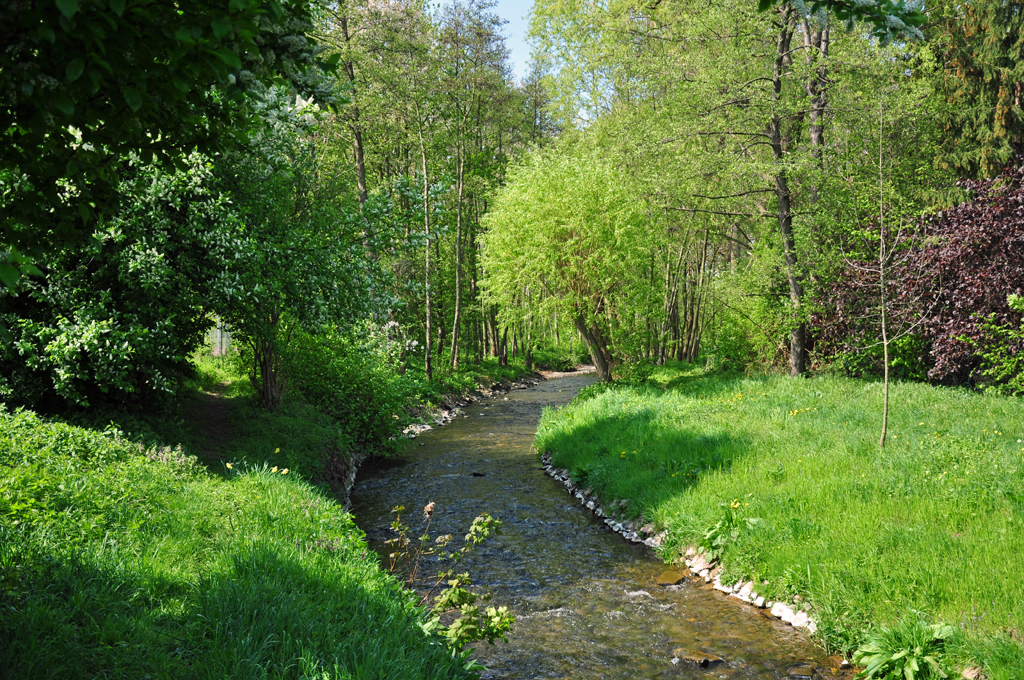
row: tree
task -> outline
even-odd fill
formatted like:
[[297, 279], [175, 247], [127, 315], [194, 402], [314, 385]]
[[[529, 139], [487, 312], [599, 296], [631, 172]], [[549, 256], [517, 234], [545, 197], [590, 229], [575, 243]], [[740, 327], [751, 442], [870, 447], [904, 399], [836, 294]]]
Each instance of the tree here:
[[232, 147], [245, 138], [255, 119], [245, 97], [283, 75], [303, 83], [303, 71], [312, 59], [311, 46], [304, 36], [312, 4], [305, 0], [281, 3], [277, 0], [184, 0], [173, 3], [149, 0], [13, 0], [0, 7], [0, 127], [4, 132], [0, 152], [0, 250], [0, 278], [7, 287], [14, 284], [30, 258], [40, 258], [68, 244], [84, 244], [99, 221], [118, 210], [120, 176], [133, 153], [148, 162], [158, 158], [167, 168], [186, 165], [183, 159], [195, 149], [208, 155]]
[[95, 231], [96, 246], [58, 251], [44, 266], [44, 276], [23, 280], [16, 291], [0, 292], [0, 322], [9, 328], [14, 338], [0, 353], [0, 400], [45, 410], [79, 406], [95, 406], [102, 402], [146, 404], [175, 392], [179, 380], [187, 373], [191, 355], [201, 344], [216, 304], [227, 295], [222, 273], [240, 255], [238, 239], [240, 225], [226, 196], [218, 189], [208, 160], [197, 153], [186, 158], [187, 169], [176, 171], [135, 159], [128, 167], [117, 190], [126, 197], [119, 211]]
[[870, 26], [872, 35], [887, 45], [897, 38], [916, 40], [923, 40], [924, 36], [920, 29], [927, 17], [922, 10], [923, 3], [919, 2], [900, 0], [896, 2], [889, 0], [829, 0], [758, 0], [758, 11], [765, 12], [775, 6], [789, 4], [802, 16], [815, 15], [824, 20], [826, 14], [832, 14], [838, 19], [846, 23], [848, 30], [852, 30], [857, 22], [863, 22]]
[[512, 321], [517, 314], [533, 315], [554, 312], [571, 320], [586, 343], [602, 381], [611, 381], [618, 324], [636, 310], [635, 303], [644, 300], [647, 264], [654, 240], [644, 227], [645, 208], [630, 186], [625, 185], [619, 173], [596, 153], [585, 150], [580, 146], [531, 152], [509, 171], [508, 184], [498, 192], [493, 209], [483, 221], [488, 230], [482, 239], [484, 277], [483, 284], [488, 298], [499, 303], [507, 320]]
[[319, 173], [317, 139], [313, 134], [319, 121], [315, 106], [298, 98], [291, 102], [286, 91], [271, 91], [262, 112], [267, 122], [264, 132], [254, 137], [245, 150], [226, 156], [219, 167], [224, 185], [233, 197], [242, 227], [239, 237], [239, 254], [222, 275], [221, 289], [227, 292], [219, 307], [220, 315], [232, 325], [237, 335], [246, 343], [249, 353], [251, 382], [263, 406], [272, 411], [280, 406], [286, 388], [282, 367], [283, 355], [296, 328], [309, 332], [350, 323], [367, 315], [371, 277], [363, 246], [362, 220], [356, 205], [349, 209], [339, 201], [335, 177]]
[[942, 66], [941, 92], [951, 105], [942, 111], [946, 135], [942, 145], [941, 161], [972, 177], [994, 177], [1013, 156], [1024, 151], [1024, 110], [1021, 99], [1024, 94], [1024, 3], [983, 0], [966, 3], [943, 2], [935, 9], [934, 56]]

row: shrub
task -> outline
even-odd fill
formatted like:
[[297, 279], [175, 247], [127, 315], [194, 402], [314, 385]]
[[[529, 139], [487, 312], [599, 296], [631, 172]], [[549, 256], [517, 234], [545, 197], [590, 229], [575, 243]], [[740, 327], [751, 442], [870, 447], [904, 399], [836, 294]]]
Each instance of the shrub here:
[[415, 386], [411, 380], [399, 374], [396, 349], [380, 329], [369, 324], [347, 332], [334, 331], [315, 335], [298, 331], [291, 343], [285, 360], [286, 372], [291, 385], [313, 406], [333, 419], [354, 445], [371, 454], [389, 455], [400, 451], [405, 442], [398, 436], [410, 420], [406, 407], [415, 393]]

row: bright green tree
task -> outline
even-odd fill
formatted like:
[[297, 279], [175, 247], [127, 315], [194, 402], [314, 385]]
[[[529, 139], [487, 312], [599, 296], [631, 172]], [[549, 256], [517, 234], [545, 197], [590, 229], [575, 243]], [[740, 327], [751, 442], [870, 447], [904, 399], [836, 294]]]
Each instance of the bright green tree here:
[[645, 205], [612, 165], [580, 145], [570, 148], [563, 147], [532, 152], [510, 170], [507, 185], [497, 193], [492, 211], [484, 219], [488, 231], [483, 237], [483, 268], [487, 273], [483, 284], [489, 298], [499, 303], [507, 320], [519, 315], [537, 315], [555, 312], [571, 320], [586, 343], [602, 380], [610, 382], [623, 322], [636, 312], [637, 303], [645, 299], [646, 274], [652, 247], [659, 239], [647, 226]]

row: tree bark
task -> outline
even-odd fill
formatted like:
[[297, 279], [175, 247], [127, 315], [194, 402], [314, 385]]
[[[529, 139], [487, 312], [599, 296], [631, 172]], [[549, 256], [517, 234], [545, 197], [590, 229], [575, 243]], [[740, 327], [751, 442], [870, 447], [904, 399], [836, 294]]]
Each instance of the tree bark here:
[[454, 315], [451, 336], [451, 359], [453, 371], [458, 369], [459, 351], [459, 343], [462, 300], [461, 296], [462, 286], [462, 271], [463, 249], [462, 245], [464, 176], [465, 154], [460, 143], [457, 173], [456, 251], [455, 286]]
[[611, 369], [609, 361], [607, 359], [607, 350], [603, 346], [603, 339], [596, 329], [591, 329], [587, 324], [584, 315], [581, 313], [575, 317], [574, 322], [575, 326], [587, 345], [589, 352], [594, 363], [601, 381], [608, 383], [612, 381]]
[[425, 344], [424, 351], [425, 375], [427, 380], [432, 380], [431, 351], [431, 319], [430, 258], [430, 212], [428, 164], [423, 131], [423, 125], [418, 102], [416, 106], [418, 135], [421, 154], [422, 169], [424, 184], [423, 197], [425, 233], [426, 238], [425, 255]]
[[[793, 327], [790, 334], [790, 348], [789, 367], [791, 376], [799, 376], [806, 371], [806, 324], [800, 319], [803, 290], [798, 271], [796, 250], [792, 222], [792, 197], [787, 174], [784, 164], [788, 143], [784, 133], [782, 116], [776, 107], [768, 127], [769, 143], [778, 167], [775, 176], [775, 193], [777, 201], [777, 221], [782, 242], [785, 267], [789, 288], [789, 293], [793, 314]], [[773, 103], [777, 106], [781, 99], [783, 79], [788, 70], [793, 32], [793, 8], [787, 4], [780, 12], [780, 25], [773, 75]]]

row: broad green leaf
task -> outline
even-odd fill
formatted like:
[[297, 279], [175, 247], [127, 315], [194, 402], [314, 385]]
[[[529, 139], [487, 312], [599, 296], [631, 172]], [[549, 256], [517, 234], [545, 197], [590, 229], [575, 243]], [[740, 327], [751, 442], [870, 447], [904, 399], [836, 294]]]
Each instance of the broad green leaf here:
[[186, 93], [190, 91], [191, 87], [189, 83], [178, 75], [174, 75], [172, 78], [172, 82], [175, 87], [181, 91]]
[[56, 4], [60, 12], [68, 19], [70, 19], [77, 13], [79, 6], [78, 0], [56, 0]]
[[84, 72], [85, 64], [84, 60], [80, 58], [76, 58], [69, 63], [66, 70], [66, 77], [69, 82], [75, 82], [82, 74]]
[[74, 159], [69, 160], [66, 166], [66, 172], [68, 176], [73, 176], [79, 172], [79, 168]]
[[133, 112], [137, 112], [142, 107], [143, 101], [142, 93], [134, 87], [127, 86], [122, 89], [122, 93], [126, 101]]
[[211, 25], [214, 35], [218, 40], [222, 38], [230, 32], [233, 24], [225, 18], [220, 18], [212, 21]]
[[230, 0], [229, 5], [229, 11], [233, 12], [238, 11], [245, 11], [248, 7], [249, 3], [248, 0]]
[[215, 53], [227, 64], [227, 65], [236, 70], [241, 69], [242, 65], [238, 56], [230, 50], [226, 48], [222, 48]]
[[55, 42], [56, 36], [55, 32], [51, 27], [47, 26], [40, 26], [38, 30], [39, 35], [52, 44]]
[[0, 264], [0, 281], [8, 288], [13, 287], [20, 277], [20, 272], [13, 265], [7, 264]]
[[43, 276], [43, 272], [35, 265], [30, 263], [22, 263], [20, 266], [22, 273], [34, 276]]
[[68, 94], [61, 92], [54, 95], [51, 100], [53, 106], [66, 115], [69, 116], [73, 114], [75, 109], [75, 102]]
[[122, 17], [125, 7], [125, 0], [109, 0], [109, 6], [111, 10], [113, 10], [118, 17]]

